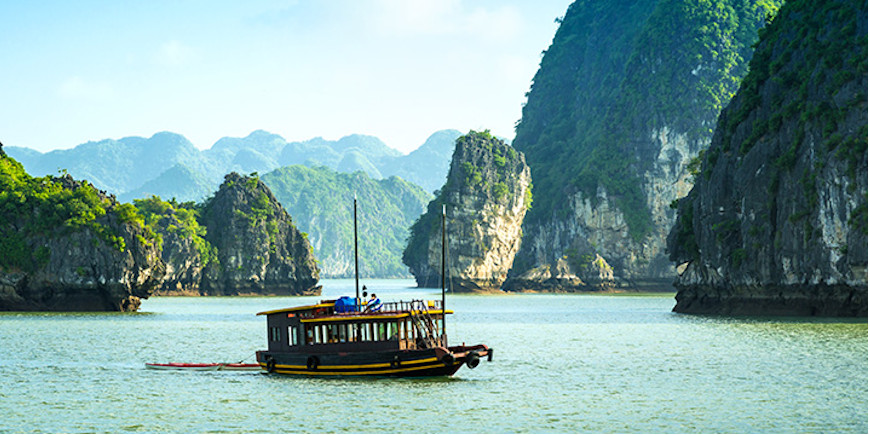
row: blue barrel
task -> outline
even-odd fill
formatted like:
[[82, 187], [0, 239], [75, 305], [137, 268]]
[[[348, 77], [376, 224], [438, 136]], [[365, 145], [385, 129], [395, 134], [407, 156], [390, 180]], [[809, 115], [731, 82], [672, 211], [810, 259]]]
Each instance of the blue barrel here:
[[355, 298], [347, 296], [342, 296], [335, 301], [334, 306], [336, 313], [344, 313], [351, 312], [355, 311]]

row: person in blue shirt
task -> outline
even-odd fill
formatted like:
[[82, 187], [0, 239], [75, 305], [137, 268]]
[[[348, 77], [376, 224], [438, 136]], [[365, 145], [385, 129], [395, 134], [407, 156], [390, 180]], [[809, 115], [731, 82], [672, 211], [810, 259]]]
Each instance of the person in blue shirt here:
[[370, 298], [366, 305], [366, 311], [373, 312], [380, 311], [383, 305], [379, 298], [377, 298], [376, 294], [372, 293]]

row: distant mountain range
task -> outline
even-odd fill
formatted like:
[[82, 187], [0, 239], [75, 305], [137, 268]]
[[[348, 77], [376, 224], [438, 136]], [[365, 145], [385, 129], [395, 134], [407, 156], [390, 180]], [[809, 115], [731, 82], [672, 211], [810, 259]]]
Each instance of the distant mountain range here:
[[219, 140], [209, 149], [201, 151], [182, 135], [169, 132], [160, 132], [148, 138], [130, 137], [89, 142], [70, 149], [41, 153], [32, 149], [10, 146], [5, 147], [7, 154], [22, 163], [27, 172], [35, 176], [54, 175], [64, 170], [75, 178], [87, 180], [100, 189], [114, 194], [123, 202], [152, 195], [184, 201], [199, 201], [215, 192], [226, 174], [230, 172], [249, 173], [265, 173], [281, 167], [299, 164], [311, 167], [323, 166], [342, 172], [350, 173], [361, 170], [374, 179], [382, 179], [395, 175], [419, 186], [430, 193], [442, 186], [446, 176], [455, 141], [461, 134], [458, 130], [442, 130], [434, 133], [416, 150], [406, 155], [388, 146], [377, 137], [354, 134], [332, 141], [318, 137], [300, 142], [288, 142], [282, 137], [260, 129], [243, 138], [226, 137]]

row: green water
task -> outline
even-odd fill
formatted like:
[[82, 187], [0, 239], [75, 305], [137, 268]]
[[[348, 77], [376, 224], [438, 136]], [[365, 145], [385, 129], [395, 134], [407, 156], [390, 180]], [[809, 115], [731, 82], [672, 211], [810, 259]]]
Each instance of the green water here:
[[[497, 296], [449, 295], [448, 306], [457, 312], [447, 323], [451, 343], [485, 343], [495, 349], [495, 359], [471, 370], [464, 366], [453, 378], [411, 379], [308, 379], [240, 372], [169, 372], [146, 370], [143, 363], [175, 361], [201, 362], [251, 360], [254, 351], [266, 347], [265, 319], [255, 312], [320, 300], [312, 297], [232, 298], [153, 298], [144, 302], [140, 314], [0, 314], [0, 432], [146, 432], [151, 433], [276, 432], [427, 432], [551, 432], [656, 433], [667, 432], [868, 433], [868, 324], [839, 319], [776, 319], [687, 316], [671, 313], [673, 295], [521, 295]], [[385, 301], [415, 297], [440, 298], [440, 292], [408, 288], [412, 281], [365, 281]], [[353, 281], [326, 281], [323, 298], [353, 293]]]

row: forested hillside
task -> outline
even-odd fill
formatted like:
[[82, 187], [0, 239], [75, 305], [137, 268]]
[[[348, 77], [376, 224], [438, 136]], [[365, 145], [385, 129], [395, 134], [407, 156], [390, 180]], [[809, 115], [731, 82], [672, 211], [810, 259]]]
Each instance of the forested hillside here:
[[75, 180], [67, 174], [59, 177], [31, 177], [17, 161], [7, 156], [0, 145], [0, 310], [61, 311], [134, 311], [139, 308], [140, 298], [147, 298], [163, 276], [164, 269], [159, 257], [159, 237], [148, 227], [132, 205], [118, 203], [115, 199], [88, 183]]
[[601, 257], [611, 266], [618, 285], [629, 288], [666, 287], [675, 271], [665, 255], [665, 237], [675, 216], [668, 203], [687, 194], [692, 182], [686, 166], [709, 143], [718, 113], [736, 91], [747, 71], [758, 29], [775, 15], [779, 2], [764, 0], [621, 0], [604, 2], [578, 0], [569, 7], [535, 77], [512, 145], [525, 154], [533, 174], [535, 203], [524, 224], [524, 243], [510, 276], [525, 282], [552, 268], [566, 268], [566, 290], [586, 265], [584, 259]]
[[301, 231], [306, 232], [318, 259], [323, 277], [352, 277], [354, 273], [353, 230], [353, 197], [358, 197], [358, 211], [360, 277], [408, 277], [408, 271], [401, 261], [401, 254], [408, 236], [408, 229], [422, 212], [431, 197], [420, 188], [397, 177], [376, 180], [361, 171], [350, 174], [337, 172], [325, 167], [312, 168], [298, 165], [277, 169], [261, 177], [288, 211]]

